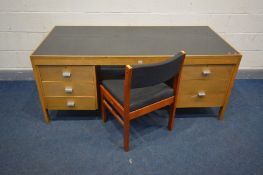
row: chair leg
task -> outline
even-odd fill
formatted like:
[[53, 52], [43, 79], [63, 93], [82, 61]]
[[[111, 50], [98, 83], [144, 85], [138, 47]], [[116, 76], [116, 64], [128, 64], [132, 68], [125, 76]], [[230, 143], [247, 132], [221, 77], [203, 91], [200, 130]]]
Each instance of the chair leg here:
[[124, 122], [124, 144], [123, 142], [124, 146], [124, 149], [127, 153], [129, 150], [129, 136], [130, 122], [131, 121], [127, 120], [125, 121]]
[[172, 131], [171, 130], [173, 129], [174, 125], [175, 116], [176, 110], [176, 106], [174, 103], [170, 105], [169, 116], [168, 126], [168, 130]]
[[105, 122], [106, 122], [107, 118], [106, 114], [106, 110], [103, 100], [104, 102], [104, 98], [102, 90], [101, 91], [101, 109], [102, 121]]

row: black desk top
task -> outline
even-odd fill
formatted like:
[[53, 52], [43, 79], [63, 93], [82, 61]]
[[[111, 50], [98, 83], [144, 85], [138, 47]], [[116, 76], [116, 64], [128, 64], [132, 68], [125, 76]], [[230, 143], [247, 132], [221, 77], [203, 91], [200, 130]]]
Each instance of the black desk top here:
[[181, 50], [185, 50], [188, 55], [222, 55], [235, 54], [239, 53], [207, 26], [191, 26], [157, 27], [133, 27], [101, 26], [56, 26], [45, 40], [41, 44], [32, 55], [107, 55], [105, 56], [116, 55], [172, 55]]

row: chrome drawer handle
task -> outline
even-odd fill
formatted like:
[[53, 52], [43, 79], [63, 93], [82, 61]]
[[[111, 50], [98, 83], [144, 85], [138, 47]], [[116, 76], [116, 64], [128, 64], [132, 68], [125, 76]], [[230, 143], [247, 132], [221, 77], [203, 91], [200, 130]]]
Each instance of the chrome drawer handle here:
[[69, 71], [64, 71], [62, 74], [63, 77], [65, 78], [69, 78], [71, 76], [71, 72]]
[[67, 106], [70, 107], [74, 107], [75, 106], [75, 102], [73, 101], [67, 101]]
[[198, 97], [202, 97], [206, 96], [206, 93], [203, 91], [199, 91], [198, 93]]
[[207, 76], [211, 74], [211, 71], [208, 69], [204, 70], [203, 70], [202, 74], [205, 76]]
[[66, 92], [64, 93], [72, 93], [73, 92], [73, 88], [71, 87], [65, 87], [64, 91]]

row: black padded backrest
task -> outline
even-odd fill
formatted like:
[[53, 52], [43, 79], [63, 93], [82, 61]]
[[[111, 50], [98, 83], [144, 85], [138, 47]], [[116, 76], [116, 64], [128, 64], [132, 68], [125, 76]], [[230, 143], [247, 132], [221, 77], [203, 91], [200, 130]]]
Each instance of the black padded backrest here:
[[132, 71], [131, 88], [138, 88], [150, 86], [157, 84], [162, 83], [170, 79], [178, 74], [180, 70], [181, 65], [183, 61], [185, 54], [181, 52], [178, 53], [171, 58], [163, 62], [159, 63], [143, 65], [133, 65], [132, 67]]

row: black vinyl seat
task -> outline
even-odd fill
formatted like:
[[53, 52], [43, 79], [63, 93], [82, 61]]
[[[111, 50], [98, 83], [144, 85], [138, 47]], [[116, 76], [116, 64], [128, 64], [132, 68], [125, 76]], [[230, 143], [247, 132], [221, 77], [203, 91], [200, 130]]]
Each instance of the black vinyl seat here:
[[[161, 83], [156, 85], [141, 88], [137, 88], [131, 89], [131, 91], [130, 110], [133, 111], [153, 103], [160, 101], [169, 97], [172, 97], [174, 94], [173, 88], [170, 87], [164, 83]], [[102, 83], [105, 88], [110, 92], [113, 97], [115, 97], [118, 102], [123, 105], [124, 103], [124, 80], [103, 80]]]

